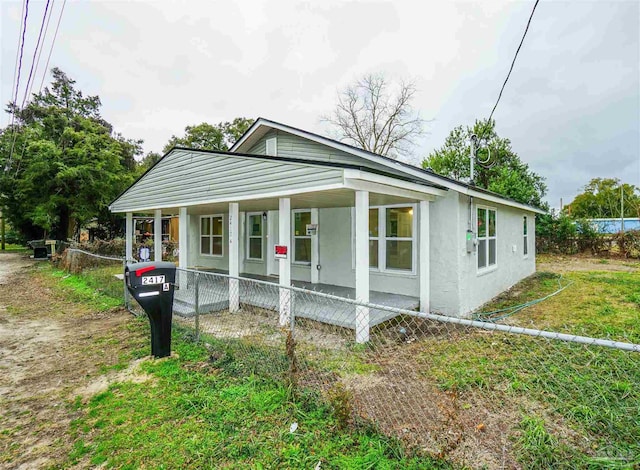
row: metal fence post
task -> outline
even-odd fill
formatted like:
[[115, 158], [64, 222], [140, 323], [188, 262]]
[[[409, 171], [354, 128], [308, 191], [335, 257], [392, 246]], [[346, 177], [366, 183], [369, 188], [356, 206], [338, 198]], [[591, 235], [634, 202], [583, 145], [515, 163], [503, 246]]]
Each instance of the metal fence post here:
[[126, 257], [123, 261], [123, 269], [122, 271], [123, 275], [123, 279], [124, 301], [124, 308], [130, 311], [129, 299], [129, 295], [127, 287], [126, 278], [124, 275], [126, 268], [127, 262]]
[[195, 281], [195, 286], [194, 290], [195, 298], [195, 304], [194, 308], [195, 312], [195, 335], [196, 341], [199, 341], [200, 337], [199, 314], [199, 273], [194, 273]]

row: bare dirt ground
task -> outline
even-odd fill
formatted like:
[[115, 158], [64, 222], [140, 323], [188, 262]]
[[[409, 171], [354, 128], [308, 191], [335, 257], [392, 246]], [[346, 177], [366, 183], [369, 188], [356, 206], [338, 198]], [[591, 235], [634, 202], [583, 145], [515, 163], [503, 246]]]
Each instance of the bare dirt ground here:
[[116, 364], [127, 344], [124, 340], [132, 335], [125, 325], [133, 320], [129, 313], [121, 309], [100, 313], [92, 312], [65, 299], [48, 285], [47, 280], [34, 274], [34, 262], [20, 254], [0, 254], [0, 392], [0, 469], [25, 469], [50, 467], [63, 461], [73, 445], [69, 427], [76, 414], [70, 404], [76, 396], [85, 398], [106, 388], [111, 380], [129, 380], [136, 375], [135, 366], [118, 375], [114, 373], [104, 375], [109, 366]]
[[572, 256], [552, 255], [539, 255], [537, 258], [537, 271], [542, 272], [552, 272], [561, 273], [581, 271], [597, 271], [620, 272], [635, 272], [640, 271], [640, 262], [636, 260], [620, 258], [598, 258], [576, 255]]

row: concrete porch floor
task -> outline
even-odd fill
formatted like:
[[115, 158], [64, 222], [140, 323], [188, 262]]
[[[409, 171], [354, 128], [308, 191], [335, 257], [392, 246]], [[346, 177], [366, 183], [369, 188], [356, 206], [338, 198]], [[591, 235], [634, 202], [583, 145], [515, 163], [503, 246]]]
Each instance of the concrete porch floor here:
[[[355, 329], [355, 306], [338, 300], [333, 300], [314, 295], [314, 291], [349, 299], [355, 299], [355, 288], [325, 284], [314, 284], [302, 281], [292, 281], [293, 286], [304, 289], [309, 293], [294, 292], [293, 311], [295, 316], [351, 329]], [[272, 276], [260, 276], [245, 273], [240, 276], [248, 281], [240, 280], [240, 304], [253, 306], [277, 312], [279, 305], [278, 277]], [[228, 309], [228, 278], [215, 276], [216, 273], [227, 273], [222, 271], [209, 271], [212, 276], [202, 275], [199, 284], [199, 310], [202, 315]], [[189, 317], [195, 315], [195, 282], [179, 282], [179, 288], [175, 290], [174, 313], [181, 316]], [[419, 299], [415, 297], [375, 291], [370, 291], [370, 303], [410, 310], [418, 309]], [[370, 328], [395, 317], [397, 313], [373, 308], [370, 312]], [[264, 281], [270, 284], [252, 283], [252, 279]]]

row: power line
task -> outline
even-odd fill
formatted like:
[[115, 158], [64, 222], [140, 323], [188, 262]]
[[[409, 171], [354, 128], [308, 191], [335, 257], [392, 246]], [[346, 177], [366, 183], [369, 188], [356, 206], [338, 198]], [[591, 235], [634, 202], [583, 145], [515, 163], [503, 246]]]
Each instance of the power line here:
[[41, 92], [47, 72], [53, 49], [57, 36], [62, 17], [66, 3], [66, 0], [64, 0], [58, 19], [56, 27], [50, 48], [45, 67], [45, 70], [43, 74], [41, 83], [39, 89], [39, 93]]
[[37, 70], [37, 62], [38, 52], [40, 48], [40, 44], [49, 8], [50, 0], [47, 0], [44, 13], [42, 20], [36, 45], [34, 50], [31, 67], [30, 68], [27, 84], [26, 84], [22, 102], [21, 108], [24, 108], [30, 89], [32, 85], [31, 79], [33, 78], [34, 66]]
[[25, 7], [25, 12], [22, 31], [20, 48], [19, 57], [19, 62], [17, 72], [17, 77], [14, 96], [17, 101], [21, 71], [22, 59], [24, 50], [24, 46], [28, 15], [29, 0], [26, 0]]
[[[44, 48], [44, 46], [48, 32], [49, 25], [55, 6], [55, 0], [52, 0], [51, 7], [47, 20], [44, 33], [44, 37], [42, 45], [38, 54], [37, 60], [36, 71], [34, 71], [34, 80], [32, 84], [35, 83], [35, 77], [37, 74], [37, 69], [39, 65], [42, 51]], [[44, 70], [43, 74], [46, 75], [47, 71], [45, 67], [45, 72]]]
[[11, 164], [17, 135], [14, 126], [18, 94], [24, 48], [25, 37], [27, 25], [29, 0], [26, 0], [24, 7], [24, 17], [22, 25], [22, 31], [19, 49], [19, 56], [16, 81], [15, 82], [15, 87], [12, 118], [11, 124], [12, 134], [12, 142], [11, 144], [9, 158], [5, 167], [5, 171], [7, 171]]
[[[51, 44], [41, 83], [39, 89], [38, 94], [41, 94], [43, 84], [47, 73], [49, 63], [57, 36], [62, 17], [66, 3], [66, 0], [64, 0], [58, 19], [55, 32], [51, 42]], [[27, 143], [27, 139], [25, 137], [23, 144], [23, 146], [20, 157], [20, 161], [24, 156], [25, 151]], [[10, 167], [12, 160], [13, 146], [12, 144], [11, 155], [10, 153], [9, 163], [5, 170]], [[45, 29], [45, 38], [46, 36], [46, 30], [48, 30], [48, 19], [47, 21], [47, 25]], [[38, 63], [40, 56], [38, 53]], [[50, 19], [52, 12], [49, 16], [49, 20]], [[47, 2], [48, 5], [49, 0]], [[53, 13], [53, 6], [52, 11]], [[44, 23], [44, 16], [43, 21]], [[42, 25], [41, 30], [42, 32]], [[46, 10], [45, 13], [46, 16]], [[44, 40], [43, 43], [44, 46]]]
[[[532, 10], [525, 29], [523, 35], [516, 51], [513, 59], [508, 73], [499, 93], [497, 100], [491, 112], [488, 120], [487, 125], [491, 122], [492, 117], [497, 107], [507, 83], [513, 70], [515, 63], [528, 31], [535, 11], [538, 4], [540, 0], [536, 0]], [[486, 131], [486, 124], [485, 129]]]
[[[15, 60], [14, 65], [14, 72], [12, 84], [12, 96], [11, 101], [14, 102], [18, 99], [13, 90], [15, 88], [17, 75], [19, 55], [20, 53], [20, 48], [21, 32], [23, 27], [25, 4], [25, 0], [23, 0], [22, 4], [22, 8], [20, 16], [21, 22], [20, 26], [18, 30], [18, 39], [17, 43]], [[13, 120], [15, 116], [15, 113], [12, 113], [11, 125], [13, 125]]]

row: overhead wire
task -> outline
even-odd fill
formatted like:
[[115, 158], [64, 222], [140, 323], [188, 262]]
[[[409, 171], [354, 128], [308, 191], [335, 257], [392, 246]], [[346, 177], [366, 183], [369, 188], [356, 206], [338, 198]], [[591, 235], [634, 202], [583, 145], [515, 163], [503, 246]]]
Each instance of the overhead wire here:
[[53, 38], [51, 44], [49, 52], [45, 66], [45, 70], [42, 77], [41, 83], [39, 89], [39, 93], [41, 92], [48, 69], [49, 64], [54, 46], [58, 33], [59, 28], [66, 4], [66, 0], [63, 0], [63, 2], [56, 26]]
[[[494, 113], [499, 103], [505, 88], [513, 70], [516, 60], [521, 49], [527, 34], [534, 15], [536, 9], [540, 0], [536, 0], [533, 7], [525, 28], [524, 32], [517, 49], [515, 53], [512, 61], [507, 75], [503, 83], [498, 96], [496, 102], [493, 107], [489, 117], [483, 129], [482, 133], [483, 135], [487, 127], [491, 121]], [[480, 135], [479, 138], [480, 139], [484, 136]]]
[[15, 90], [13, 94], [13, 104], [14, 106], [12, 115], [11, 126], [12, 131], [11, 144], [9, 155], [9, 158], [5, 167], [5, 172], [10, 167], [12, 160], [13, 153], [17, 136], [14, 126], [15, 122], [16, 109], [18, 96], [19, 86], [21, 74], [22, 61], [24, 49], [25, 38], [27, 26], [29, 0], [26, 0], [24, 4], [23, 13], [21, 16], [23, 19], [21, 24], [22, 28], [19, 43], [20, 43], [18, 57], [19, 55], [15, 84]]
[[34, 69], [38, 70], [37, 69], [37, 60], [39, 56], [39, 50], [41, 50], [40, 44], [42, 39], [42, 34], [44, 30], [45, 24], [47, 19], [47, 15], [49, 10], [50, 0], [47, 0], [45, 7], [45, 9], [41, 23], [37, 40], [32, 59], [31, 65], [27, 82], [25, 88], [21, 108], [24, 108], [25, 103], [32, 87], [32, 78], [34, 78]]
[[[51, 16], [53, 15], [53, 5], [55, 4], [55, 0], [51, 0], [53, 3], [48, 18], [46, 16], [50, 0], [47, 0], [47, 4], [40, 29], [40, 33], [38, 38], [38, 42], [34, 51], [35, 69], [34, 78], [29, 87], [29, 81], [28, 83], [29, 89], [25, 89], [25, 93], [22, 104], [22, 108], [26, 102], [26, 98], [30, 95], [31, 90], [35, 82], [35, 78], [42, 50], [46, 41], [46, 37]], [[48, 67], [58, 32], [64, 10], [66, 4], [66, 0], [64, 0], [58, 19], [55, 32], [51, 42], [50, 48], [38, 93], [39, 95], [41, 93], [45, 78], [47, 74]], [[20, 160], [23, 157], [26, 149], [27, 141], [25, 138], [20, 156]], [[40, 43], [40, 39], [45, 21], [46, 18], [46, 25], [44, 28], [44, 37], [42, 41], [42, 47], [38, 48]], [[12, 146], [12, 150], [7, 167], [8, 169], [12, 161], [13, 145]], [[34, 65], [32, 62], [32, 71]], [[31, 71], [29, 77], [31, 79]]]

